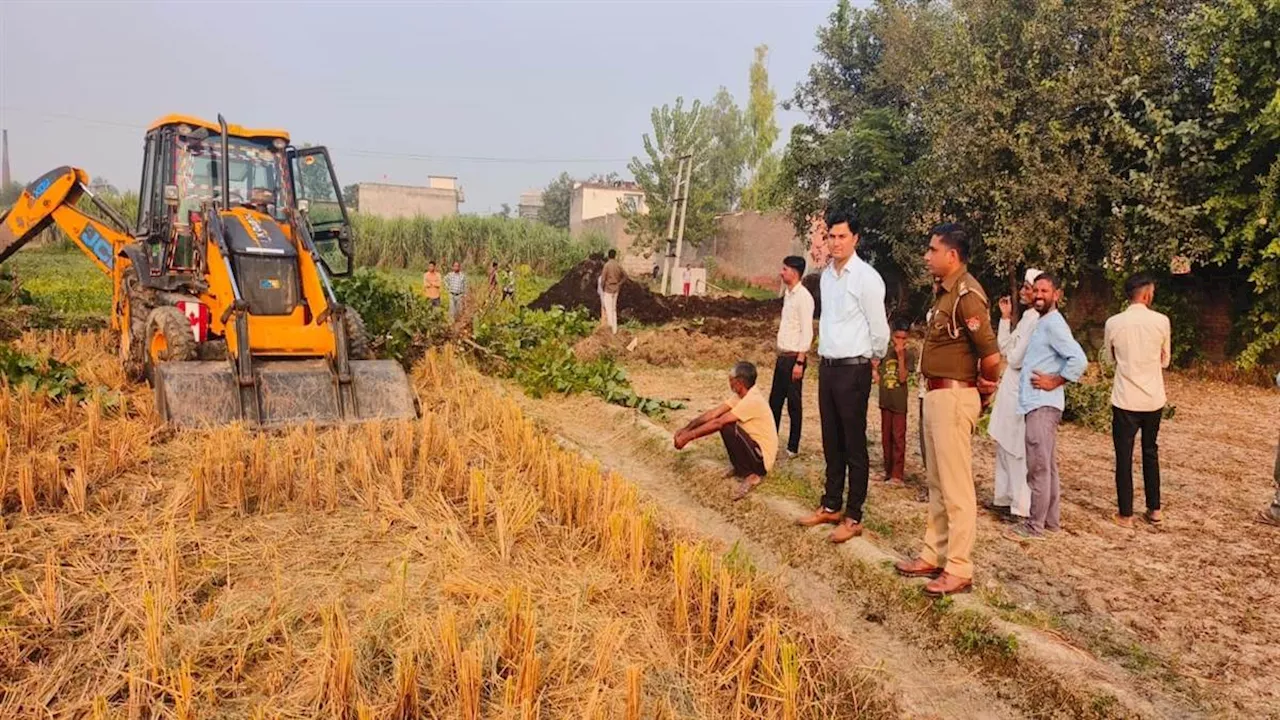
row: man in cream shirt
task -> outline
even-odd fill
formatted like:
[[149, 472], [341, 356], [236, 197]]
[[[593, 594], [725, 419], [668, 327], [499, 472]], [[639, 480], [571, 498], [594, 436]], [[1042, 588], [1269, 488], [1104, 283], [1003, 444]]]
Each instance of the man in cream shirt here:
[[1102, 361], [1116, 366], [1111, 400], [1113, 408], [1113, 441], [1116, 455], [1115, 472], [1119, 511], [1114, 520], [1118, 525], [1128, 528], [1133, 526], [1133, 449], [1136, 435], [1140, 432], [1146, 511], [1143, 518], [1153, 524], [1161, 523], [1160, 471], [1157, 439], [1166, 399], [1163, 375], [1171, 360], [1171, 326], [1168, 317], [1150, 309], [1155, 290], [1155, 280], [1144, 272], [1128, 278], [1124, 286], [1130, 303], [1126, 310], [1108, 319], [1105, 326]]

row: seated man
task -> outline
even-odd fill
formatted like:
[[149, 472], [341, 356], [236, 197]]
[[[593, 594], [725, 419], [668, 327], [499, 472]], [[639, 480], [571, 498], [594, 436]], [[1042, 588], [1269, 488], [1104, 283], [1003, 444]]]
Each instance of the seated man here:
[[734, 394], [726, 402], [700, 415], [674, 435], [674, 445], [677, 450], [684, 449], [691, 441], [719, 432], [732, 465], [731, 475], [741, 479], [733, 494], [733, 500], [740, 500], [759, 484], [773, 465], [777, 454], [778, 440], [772, 412], [766, 399], [756, 387], [757, 372], [755, 366], [749, 362], [741, 361], [735, 364], [729, 379], [730, 388]]

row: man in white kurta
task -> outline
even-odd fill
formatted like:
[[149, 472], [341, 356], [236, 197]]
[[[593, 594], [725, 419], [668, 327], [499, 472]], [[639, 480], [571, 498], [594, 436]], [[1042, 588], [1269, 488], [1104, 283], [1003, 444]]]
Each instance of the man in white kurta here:
[[1027, 469], [1025, 453], [1025, 418], [1019, 411], [1019, 376], [1023, 360], [1032, 334], [1039, 319], [1039, 314], [1030, 305], [1030, 292], [1041, 270], [1028, 269], [1019, 292], [1019, 301], [1025, 309], [1016, 327], [1012, 327], [1012, 301], [1008, 298], [1000, 298], [1001, 317], [997, 337], [1006, 365], [996, 396], [988, 432], [996, 442], [995, 484], [994, 505], [997, 510], [1010, 516], [1012, 520], [1025, 520], [1030, 512], [1031, 495], [1027, 479]]

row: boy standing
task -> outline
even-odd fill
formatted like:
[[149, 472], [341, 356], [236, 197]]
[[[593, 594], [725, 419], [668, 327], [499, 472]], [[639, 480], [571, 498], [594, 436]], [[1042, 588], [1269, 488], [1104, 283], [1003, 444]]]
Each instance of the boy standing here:
[[906, 446], [908, 388], [910, 372], [916, 365], [916, 353], [907, 346], [910, 326], [907, 321], [900, 319], [893, 324], [890, 349], [886, 358], [873, 367], [874, 380], [879, 385], [879, 404], [881, 413], [882, 441], [885, 469], [884, 481], [897, 485], [903, 484]]

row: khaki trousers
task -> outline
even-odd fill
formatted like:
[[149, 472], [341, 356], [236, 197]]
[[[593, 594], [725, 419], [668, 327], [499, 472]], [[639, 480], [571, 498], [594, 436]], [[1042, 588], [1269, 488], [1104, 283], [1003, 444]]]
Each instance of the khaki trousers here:
[[972, 470], [971, 438], [982, 406], [975, 388], [950, 388], [928, 391], [924, 401], [924, 434], [929, 501], [924, 547], [920, 556], [924, 561], [944, 569], [951, 575], [965, 579], [972, 578], [973, 568], [970, 557], [976, 534], [976, 496]]

